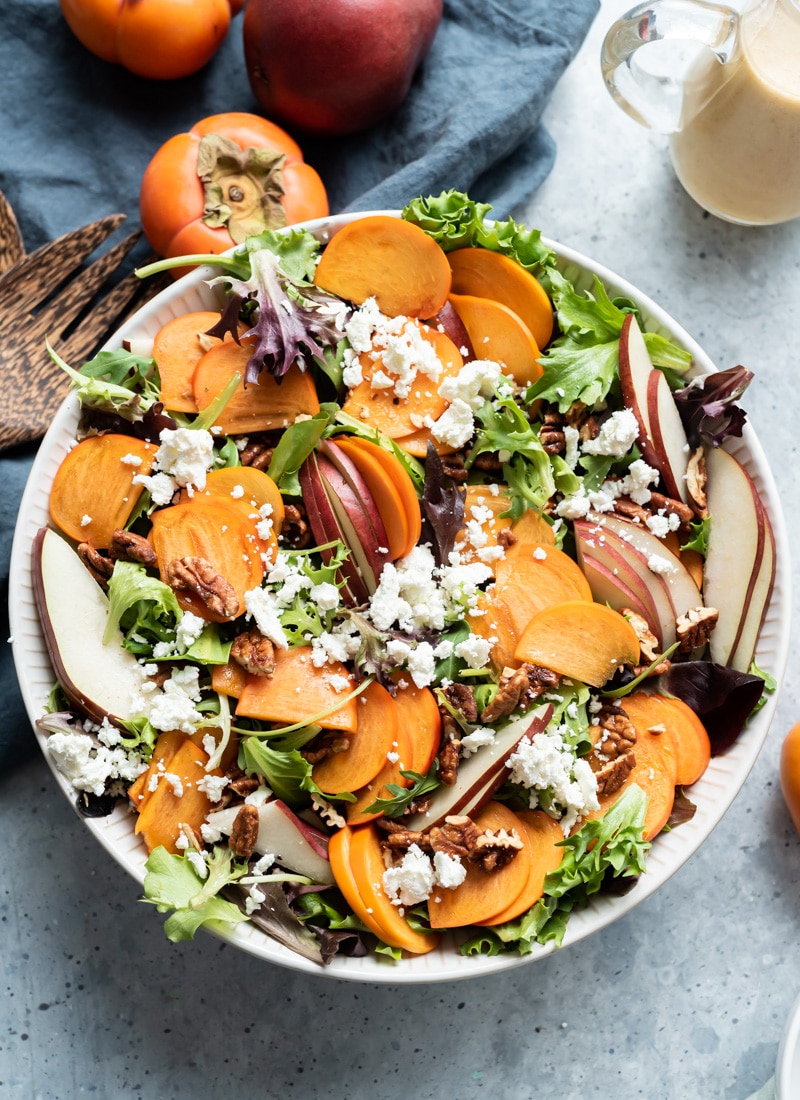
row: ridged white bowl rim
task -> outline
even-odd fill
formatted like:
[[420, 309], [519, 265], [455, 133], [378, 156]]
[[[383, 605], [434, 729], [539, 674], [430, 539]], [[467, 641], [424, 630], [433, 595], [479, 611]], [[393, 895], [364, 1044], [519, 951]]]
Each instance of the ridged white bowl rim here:
[[[647, 870], [627, 895], [597, 897], [587, 909], [571, 915], [563, 946], [575, 943], [611, 924], [650, 896], [695, 853], [727, 811], [745, 781], [765, 740], [777, 704], [778, 690], [752, 719], [731, 750], [713, 758], [704, 776], [690, 790], [698, 811], [690, 822], [658, 837], [648, 855]], [[48, 523], [48, 496], [54, 474], [74, 438], [78, 415], [77, 400], [70, 394], [61, 406], [37, 453], [20, 506], [11, 553], [9, 609], [13, 652], [23, 698], [32, 725], [41, 714], [54, 679], [39, 624], [31, 582], [31, 549], [36, 532]], [[288, 950], [252, 925], [243, 924], [221, 938], [260, 959], [311, 974], [350, 981], [395, 984], [441, 982], [490, 975], [536, 961], [557, 950], [551, 945], [535, 949], [530, 955], [460, 956], [456, 940], [449, 934], [434, 952], [395, 963], [371, 955], [363, 958], [336, 958], [324, 969]], [[729, 449], [748, 469], [766, 506], [777, 541], [777, 564], [774, 589], [757, 648], [757, 663], [782, 683], [788, 656], [791, 602], [788, 542], [780, 500], [766, 458], [752, 425], [747, 423], [742, 438], [732, 440]], [[668, 313], [622, 277], [569, 247], [543, 237], [558, 256], [560, 269], [582, 290], [590, 289], [594, 274], [603, 281], [612, 297], [620, 295], [637, 303], [647, 330], [663, 333], [690, 352], [694, 359], [693, 374], [717, 369], [701, 347]], [[219, 272], [208, 266], [191, 272], [154, 297], [113, 335], [105, 347], [117, 347], [124, 338], [153, 337], [162, 324], [184, 312], [219, 307], [218, 294], [205, 282]], [[80, 819], [117, 862], [141, 884], [147, 852], [134, 832], [134, 814], [121, 805], [108, 818]], [[323, 240], [348, 223], [367, 214], [359, 212], [308, 222], [307, 227]], [[74, 792], [55, 767], [46, 748], [46, 738], [34, 728], [38, 741], [58, 785], [74, 808]], [[398, 210], [378, 212], [399, 217]]]

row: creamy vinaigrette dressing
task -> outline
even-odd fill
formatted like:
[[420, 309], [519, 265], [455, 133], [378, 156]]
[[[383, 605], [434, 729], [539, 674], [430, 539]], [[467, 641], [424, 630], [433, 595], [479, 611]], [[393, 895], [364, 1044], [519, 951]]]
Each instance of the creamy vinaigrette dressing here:
[[742, 16], [739, 56], [716, 68], [712, 78], [720, 84], [710, 99], [671, 139], [672, 160], [678, 177], [689, 194], [706, 209], [726, 219], [747, 224], [773, 224], [800, 216], [800, 9], [790, 0], [779, 0], [775, 8], [762, 4]]

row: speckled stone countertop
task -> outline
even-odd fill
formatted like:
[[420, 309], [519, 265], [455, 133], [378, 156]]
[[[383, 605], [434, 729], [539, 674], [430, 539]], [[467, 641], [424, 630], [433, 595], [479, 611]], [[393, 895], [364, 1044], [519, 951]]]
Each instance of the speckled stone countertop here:
[[[209, 1097], [471, 1098], [476, 1097], [646, 1100], [745, 1099], [771, 1078], [785, 1017], [800, 988], [800, 844], [778, 791], [777, 768], [781, 737], [799, 715], [797, 670], [791, 659], [781, 701], [764, 750], [734, 804], [699, 852], [655, 894], [606, 930], [528, 966], [490, 978], [431, 986], [362, 986], [331, 981], [260, 963], [206, 935], [176, 948], [164, 939], [157, 915], [138, 901], [139, 889], [87, 833], [58, 790], [45, 763], [37, 758], [0, 783], [0, 968], [0, 1096], [17, 1099], [59, 1100], [86, 1095], [186, 1100]], [[745, 403], [771, 463], [784, 502], [791, 546], [799, 542], [796, 387], [800, 318], [800, 224], [758, 230], [738, 228], [708, 217], [685, 196], [670, 171], [665, 140], [638, 127], [613, 106], [601, 83], [598, 60], [603, 29], [627, 4], [605, 0], [594, 28], [552, 100], [546, 119], [559, 147], [555, 170], [520, 219], [606, 264], [658, 301], [702, 344], [720, 368], [741, 362], [757, 372]]]

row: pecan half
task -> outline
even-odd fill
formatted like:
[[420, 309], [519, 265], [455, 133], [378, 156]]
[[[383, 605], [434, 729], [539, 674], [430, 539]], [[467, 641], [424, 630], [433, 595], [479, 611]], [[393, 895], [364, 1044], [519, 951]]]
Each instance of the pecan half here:
[[238, 857], [249, 859], [255, 850], [255, 845], [257, 841], [259, 826], [259, 814], [256, 806], [245, 803], [240, 808], [233, 822], [229, 839], [229, 847]]
[[77, 553], [90, 573], [97, 582], [104, 586], [113, 573], [114, 563], [88, 542], [77, 545]]
[[243, 466], [250, 466], [256, 469], [265, 470], [270, 466], [275, 447], [273, 443], [257, 438], [250, 438], [240, 453], [240, 461]]
[[717, 609], [705, 607], [698, 607], [688, 611], [676, 621], [676, 632], [679, 643], [679, 652], [683, 654], [689, 653], [693, 650], [706, 645], [718, 621], [719, 613]]
[[603, 705], [595, 717], [594, 726], [602, 732], [594, 750], [596, 756], [602, 760], [616, 759], [630, 751], [636, 743], [636, 730], [630, 719], [622, 707]]
[[312, 534], [304, 510], [298, 505], [292, 504], [285, 507], [284, 519], [281, 531], [281, 541], [299, 550], [311, 544]]
[[223, 618], [234, 618], [240, 611], [239, 600], [232, 585], [214, 569], [210, 562], [203, 558], [191, 556], [172, 560], [166, 567], [166, 580], [176, 593], [181, 593], [197, 598], [210, 612]]
[[469, 816], [450, 815], [446, 817], [443, 825], [432, 828], [429, 832], [428, 837], [429, 845], [434, 852], [441, 852], [451, 857], [467, 858], [474, 849], [481, 834], [478, 828]]
[[444, 476], [455, 482], [460, 483], [465, 482], [468, 477], [468, 471], [465, 466], [464, 454], [455, 451], [453, 454], [442, 456], [442, 467]]
[[376, 824], [386, 834], [382, 839], [381, 843], [383, 847], [396, 851], [406, 851], [412, 844], [416, 844], [424, 851], [430, 851], [431, 847], [428, 834], [420, 831], [409, 829], [393, 819], [385, 818], [379, 818]]
[[578, 430], [581, 441], [597, 438], [600, 430], [600, 424], [598, 418], [592, 414], [588, 407], [582, 402], [574, 402], [564, 414], [564, 422], [570, 427]]
[[504, 829], [500, 829], [496, 833], [491, 830], [487, 830], [479, 836], [468, 858], [472, 862], [479, 865], [484, 871], [489, 872], [499, 870], [512, 861], [523, 847], [523, 843], [516, 831], [509, 832]]
[[247, 671], [255, 675], [264, 676], [270, 676], [274, 673], [276, 665], [274, 644], [258, 630], [254, 628], [237, 636], [232, 643], [230, 653], [231, 658]]
[[133, 532], [122, 529], [115, 529], [112, 535], [109, 550], [110, 557], [115, 560], [122, 560], [143, 565], [148, 568], [154, 568], [157, 563], [157, 557], [154, 549], [147, 539]]
[[548, 689], [557, 686], [559, 679], [557, 674], [540, 666], [531, 664], [524, 664], [517, 669], [504, 668], [499, 682], [497, 694], [480, 715], [481, 722], [490, 723], [501, 717], [512, 713], [518, 709], [527, 709], [536, 698]]
[[438, 778], [443, 785], [454, 786], [457, 778], [460, 756], [461, 742], [457, 739], [450, 739], [445, 742], [439, 752], [438, 757], [439, 767]]
[[333, 730], [323, 730], [299, 751], [310, 764], [316, 764], [336, 753], [344, 751], [349, 747], [349, 738], [341, 732]]
[[477, 708], [473, 690], [467, 684], [453, 683], [443, 689], [443, 694], [452, 707], [460, 712], [468, 723], [474, 723], [477, 719]]
[[604, 764], [595, 774], [597, 785], [597, 795], [609, 795], [620, 789], [635, 765], [635, 752], [628, 752], [621, 756]]
[[669, 516], [673, 515], [677, 516], [681, 526], [686, 526], [694, 519], [693, 509], [681, 501], [652, 490], [648, 504], [652, 512]]
[[518, 536], [514, 534], [510, 528], [502, 528], [497, 535], [497, 543], [504, 549], [508, 549], [519, 541]]
[[558, 411], [550, 411], [544, 414], [542, 426], [539, 433], [539, 441], [547, 454], [552, 455], [561, 453], [565, 450], [566, 442], [564, 427], [564, 418]]
[[634, 610], [626, 607], [621, 607], [618, 612], [630, 623], [636, 634], [639, 641], [641, 659], [647, 664], [651, 664], [659, 654], [659, 645], [658, 640], [652, 632], [646, 619]]

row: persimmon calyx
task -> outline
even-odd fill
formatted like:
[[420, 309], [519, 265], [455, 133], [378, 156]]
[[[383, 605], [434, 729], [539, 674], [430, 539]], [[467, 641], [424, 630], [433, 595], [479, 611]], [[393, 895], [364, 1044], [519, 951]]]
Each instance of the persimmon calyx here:
[[217, 134], [207, 134], [200, 140], [197, 159], [197, 174], [204, 186], [204, 204], [203, 221], [212, 228], [226, 228], [235, 244], [242, 244], [248, 236], [287, 226], [287, 221], [281, 199], [285, 193], [282, 170], [287, 156], [275, 150], [253, 147], [243, 150], [232, 140]]

